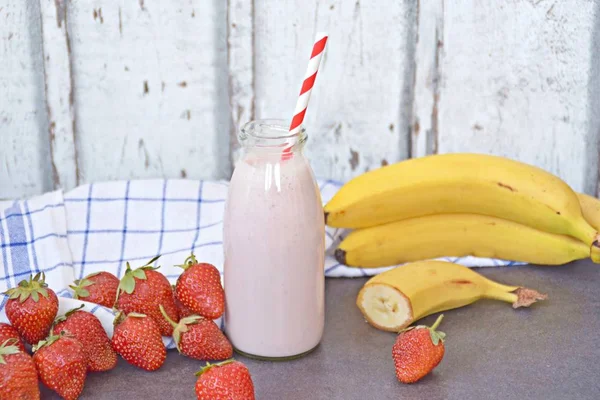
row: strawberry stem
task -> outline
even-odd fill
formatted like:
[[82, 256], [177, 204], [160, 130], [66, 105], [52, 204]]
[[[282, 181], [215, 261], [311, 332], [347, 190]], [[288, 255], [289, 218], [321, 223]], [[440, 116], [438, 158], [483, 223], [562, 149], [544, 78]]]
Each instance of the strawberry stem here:
[[432, 325], [430, 329], [434, 331], [438, 328], [441, 323], [442, 320], [444, 315], [442, 313], [436, 320], [434, 324]]
[[187, 257], [183, 264], [174, 266], [184, 269], [184, 271], [188, 269], [191, 266], [198, 263], [198, 262], [194, 254], [192, 252], [191, 255]]
[[199, 376], [208, 371], [214, 367], [219, 367], [232, 363], [236, 361], [236, 360], [232, 358], [227, 360], [226, 360], [216, 364], [210, 364], [210, 362], [207, 362], [206, 366], [202, 367], [203, 368], [199, 371], [195, 373], [195, 376]]
[[437, 331], [436, 330], [439, 326], [443, 318], [443, 314], [441, 314], [432, 326], [428, 328], [430, 336], [432, 343], [436, 346], [438, 345], [440, 341], [443, 342], [446, 336], [445, 332]]
[[214, 365], [207, 361], [206, 366], [202, 367], [199, 371], [195, 373], [195, 376], [199, 376], [211, 369]]

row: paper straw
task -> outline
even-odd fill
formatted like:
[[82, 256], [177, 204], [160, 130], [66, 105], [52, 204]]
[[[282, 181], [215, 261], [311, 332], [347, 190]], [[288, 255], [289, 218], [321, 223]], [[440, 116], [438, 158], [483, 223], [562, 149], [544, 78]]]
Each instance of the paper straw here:
[[[289, 129], [291, 133], [295, 133], [299, 130], [304, 118], [311, 94], [316, 78], [328, 37], [327, 32], [319, 32], [316, 36], [311, 55], [300, 92], [290, 127]], [[288, 158], [291, 151], [291, 144], [283, 150], [284, 158]]]

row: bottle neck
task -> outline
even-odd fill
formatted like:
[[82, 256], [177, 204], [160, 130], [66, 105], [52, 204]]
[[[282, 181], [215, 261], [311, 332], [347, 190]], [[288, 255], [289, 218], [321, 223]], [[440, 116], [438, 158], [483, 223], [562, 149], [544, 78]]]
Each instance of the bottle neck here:
[[241, 129], [238, 138], [246, 153], [259, 154], [270, 157], [283, 154], [284, 150], [288, 148], [291, 155], [302, 153], [303, 147], [307, 139], [307, 135], [305, 129], [301, 127], [293, 132], [289, 132], [287, 121], [274, 119], [264, 119], [247, 122]]

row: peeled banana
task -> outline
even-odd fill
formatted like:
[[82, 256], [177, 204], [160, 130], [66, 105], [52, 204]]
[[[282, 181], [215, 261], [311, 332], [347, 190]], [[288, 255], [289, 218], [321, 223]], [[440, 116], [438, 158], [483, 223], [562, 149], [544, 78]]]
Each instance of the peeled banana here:
[[598, 233], [583, 217], [576, 193], [561, 179], [539, 168], [501, 157], [478, 154], [443, 154], [411, 159], [374, 170], [356, 177], [343, 186], [325, 207], [326, 224], [334, 227], [353, 228], [365, 228], [400, 220], [434, 214], [455, 213], [469, 213], [487, 215], [509, 220], [547, 232], [575, 237], [587, 245], [594, 261], [600, 262], [600, 245]]
[[378, 267], [396, 265], [401, 263], [438, 258], [444, 256], [472, 256], [496, 258], [537, 264], [556, 265], [589, 257], [589, 248], [578, 240], [568, 236], [549, 233], [507, 220], [489, 216], [473, 214], [440, 214], [407, 219], [373, 227], [353, 231], [341, 242], [335, 252], [335, 257], [340, 263], [351, 266], [370, 267]]
[[422, 261], [404, 265], [380, 274], [370, 279], [359, 292], [357, 299], [357, 305], [368, 322], [375, 327], [384, 330], [397, 332], [422, 318], [431, 314], [468, 305], [480, 299], [493, 299], [512, 303], [513, 308], [526, 307], [547, 297], [534, 290], [515, 286], [508, 286], [490, 280], [468, 268], [457, 264], [438, 261]]

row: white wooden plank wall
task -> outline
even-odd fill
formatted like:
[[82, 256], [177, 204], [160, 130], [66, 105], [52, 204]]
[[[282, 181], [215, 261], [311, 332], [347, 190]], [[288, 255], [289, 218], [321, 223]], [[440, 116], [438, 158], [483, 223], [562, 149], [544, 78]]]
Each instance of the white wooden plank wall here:
[[472, 151], [498, 154], [529, 162], [558, 174], [576, 189], [595, 193], [598, 186], [598, 139], [600, 131], [600, 1], [515, 0], [510, 2], [463, 0], [452, 1], [434, 0], [303, 0], [188, 0], [134, 1], [0, 0], [0, 198], [23, 197], [59, 187], [69, 188], [85, 182], [115, 179], [159, 177], [228, 178], [237, 152], [236, 135], [240, 125], [253, 118], [290, 118], [316, 31], [328, 30], [330, 39], [305, 122], [309, 135], [307, 150], [317, 176], [344, 179], [393, 161], [440, 152]]
[[0, 0], [0, 198], [7, 198], [25, 196], [43, 192], [52, 188], [52, 178], [49, 161], [49, 139], [44, 96], [44, 84], [42, 54], [42, 40], [40, 18], [40, 8], [38, 2], [22, 1]]
[[223, 1], [190, 0], [182, 1], [125, 1], [96, 0], [85, 2], [69, 2], [68, 17], [74, 73], [77, 132], [76, 139], [82, 180], [91, 181], [138, 177], [142, 178], [162, 176], [204, 178], [224, 178], [229, 166], [227, 96], [226, 5]]

